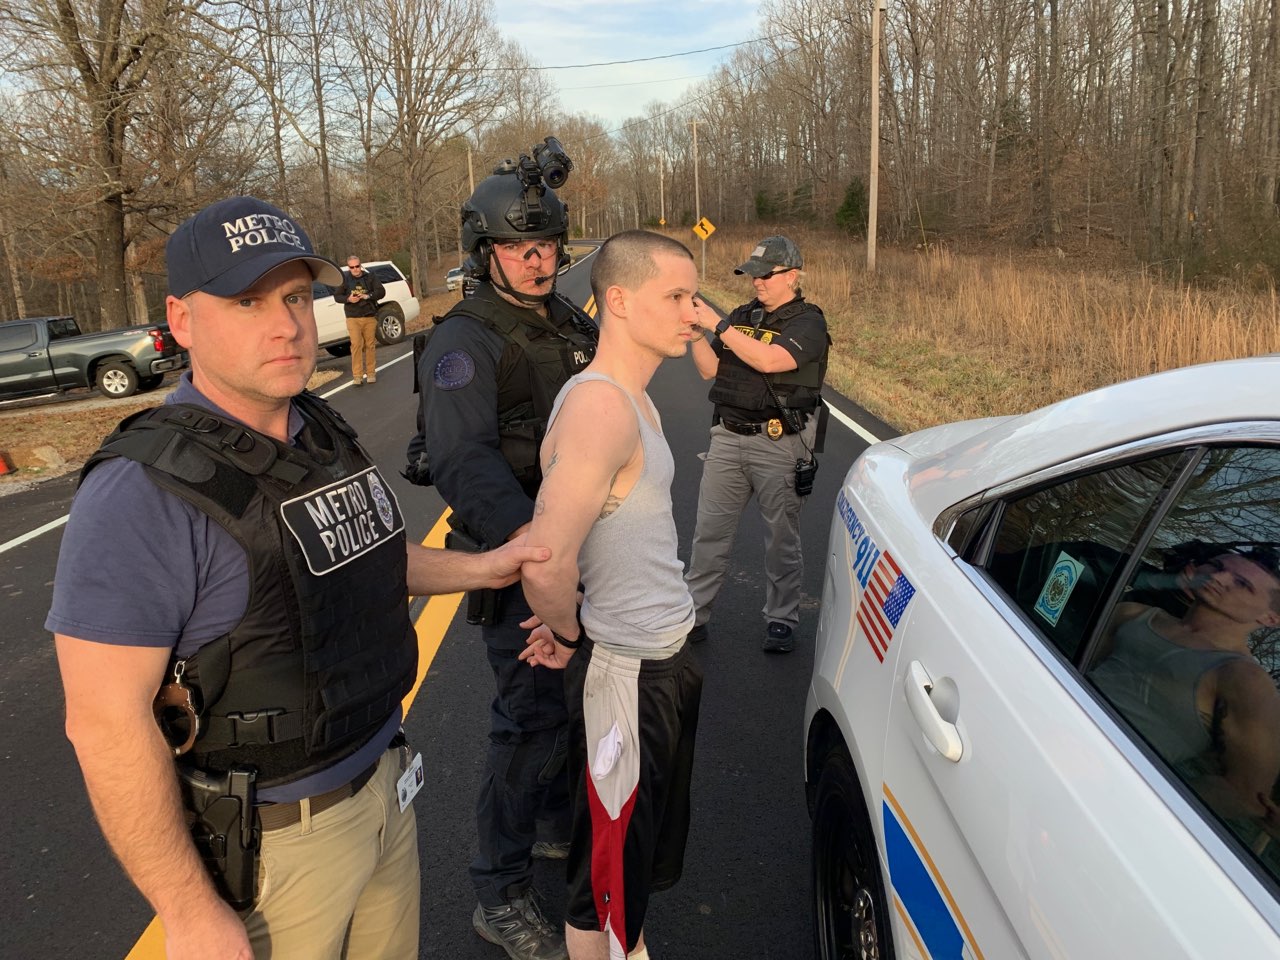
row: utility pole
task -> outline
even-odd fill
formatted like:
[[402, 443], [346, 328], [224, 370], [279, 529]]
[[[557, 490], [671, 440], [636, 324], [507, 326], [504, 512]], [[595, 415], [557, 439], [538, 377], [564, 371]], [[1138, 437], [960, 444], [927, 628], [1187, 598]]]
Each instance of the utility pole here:
[[665, 215], [665, 157], [660, 162], [659, 170], [660, 174], [660, 226], [665, 227], [666, 220]]
[[472, 161], [472, 152], [470, 143], [468, 139], [467, 144], [467, 161], [469, 188], [469, 195], [475, 191]]
[[880, 57], [881, 14], [885, 7], [885, 0], [873, 0], [871, 63], [871, 100], [870, 123], [871, 128], [868, 219], [867, 232], [867, 271], [873, 274], [876, 268], [876, 243], [878, 208], [878, 176], [880, 133], [879, 129]]
[[[702, 218], [700, 206], [700, 197], [697, 128], [698, 121], [692, 120], [693, 132], [693, 157], [695, 180], [695, 222], [700, 222]], [[706, 264], [705, 249], [706, 241], [704, 237], [701, 241], [701, 280], [705, 283], [705, 268]]]

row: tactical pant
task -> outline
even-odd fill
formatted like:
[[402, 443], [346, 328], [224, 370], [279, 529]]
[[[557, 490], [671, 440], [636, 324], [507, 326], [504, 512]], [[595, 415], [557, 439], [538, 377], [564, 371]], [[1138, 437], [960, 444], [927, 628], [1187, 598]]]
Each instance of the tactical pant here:
[[709, 450], [705, 456], [691, 556], [686, 582], [695, 606], [695, 625], [705, 624], [710, 618], [710, 608], [726, 576], [740, 516], [754, 493], [765, 525], [765, 601], [762, 611], [765, 620], [794, 627], [799, 621], [803, 562], [799, 523], [803, 499], [794, 490], [795, 462], [807, 456], [800, 437], [812, 450], [817, 430], [817, 417], [810, 417], [801, 435], [786, 434], [774, 441], [763, 433], [750, 436], [735, 435], [718, 424], [711, 428]]
[[346, 317], [346, 324], [350, 338], [352, 370], [353, 380], [358, 381], [364, 376], [372, 381], [376, 379], [376, 331], [377, 318], [373, 316], [365, 317]]
[[480, 904], [498, 907], [528, 889], [532, 882], [531, 848], [537, 836], [537, 822], [545, 822], [545, 840], [568, 841], [571, 815], [566, 764], [568, 735], [562, 671], [530, 666], [517, 659], [529, 631], [518, 624], [532, 615], [518, 584], [501, 590], [502, 619], [491, 627], [482, 628], [497, 693], [491, 705], [490, 747], [477, 804], [478, 852], [469, 870]]

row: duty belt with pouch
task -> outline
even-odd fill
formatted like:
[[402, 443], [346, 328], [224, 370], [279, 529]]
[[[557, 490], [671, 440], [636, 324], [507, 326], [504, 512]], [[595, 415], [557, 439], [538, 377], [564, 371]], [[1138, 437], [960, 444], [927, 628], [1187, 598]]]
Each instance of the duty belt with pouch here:
[[[468, 624], [486, 626], [495, 624], [501, 615], [498, 591], [493, 589], [472, 590], [466, 593], [467, 602], [465, 618]], [[485, 544], [474, 537], [468, 531], [452, 526], [446, 534], [444, 543], [445, 549], [476, 553], [486, 550]]]

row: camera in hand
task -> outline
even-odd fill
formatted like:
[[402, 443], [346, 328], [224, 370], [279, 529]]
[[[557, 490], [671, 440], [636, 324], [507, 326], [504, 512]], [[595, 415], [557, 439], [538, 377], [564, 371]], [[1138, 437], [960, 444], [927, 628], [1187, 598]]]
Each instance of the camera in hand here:
[[797, 459], [795, 466], [795, 489], [798, 496], [807, 496], [812, 493], [814, 482], [818, 468], [818, 464], [815, 458], [811, 457], [807, 459]]

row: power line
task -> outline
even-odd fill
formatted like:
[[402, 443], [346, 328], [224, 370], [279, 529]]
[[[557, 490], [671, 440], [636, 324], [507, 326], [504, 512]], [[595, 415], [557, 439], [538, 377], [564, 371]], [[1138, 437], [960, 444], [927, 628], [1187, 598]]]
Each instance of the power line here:
[[782, 35], [775, 35], [759, 37], [736, 43], [677, 53], [641, 58], [603, 62], [543, 67], [544, 66], [520, 67], [489, 67], [488, 70], [528, 70], [539, 71], [562, 70], [633, 64], [669, 59], [734, 48], [766, 40], [776, 39]]

